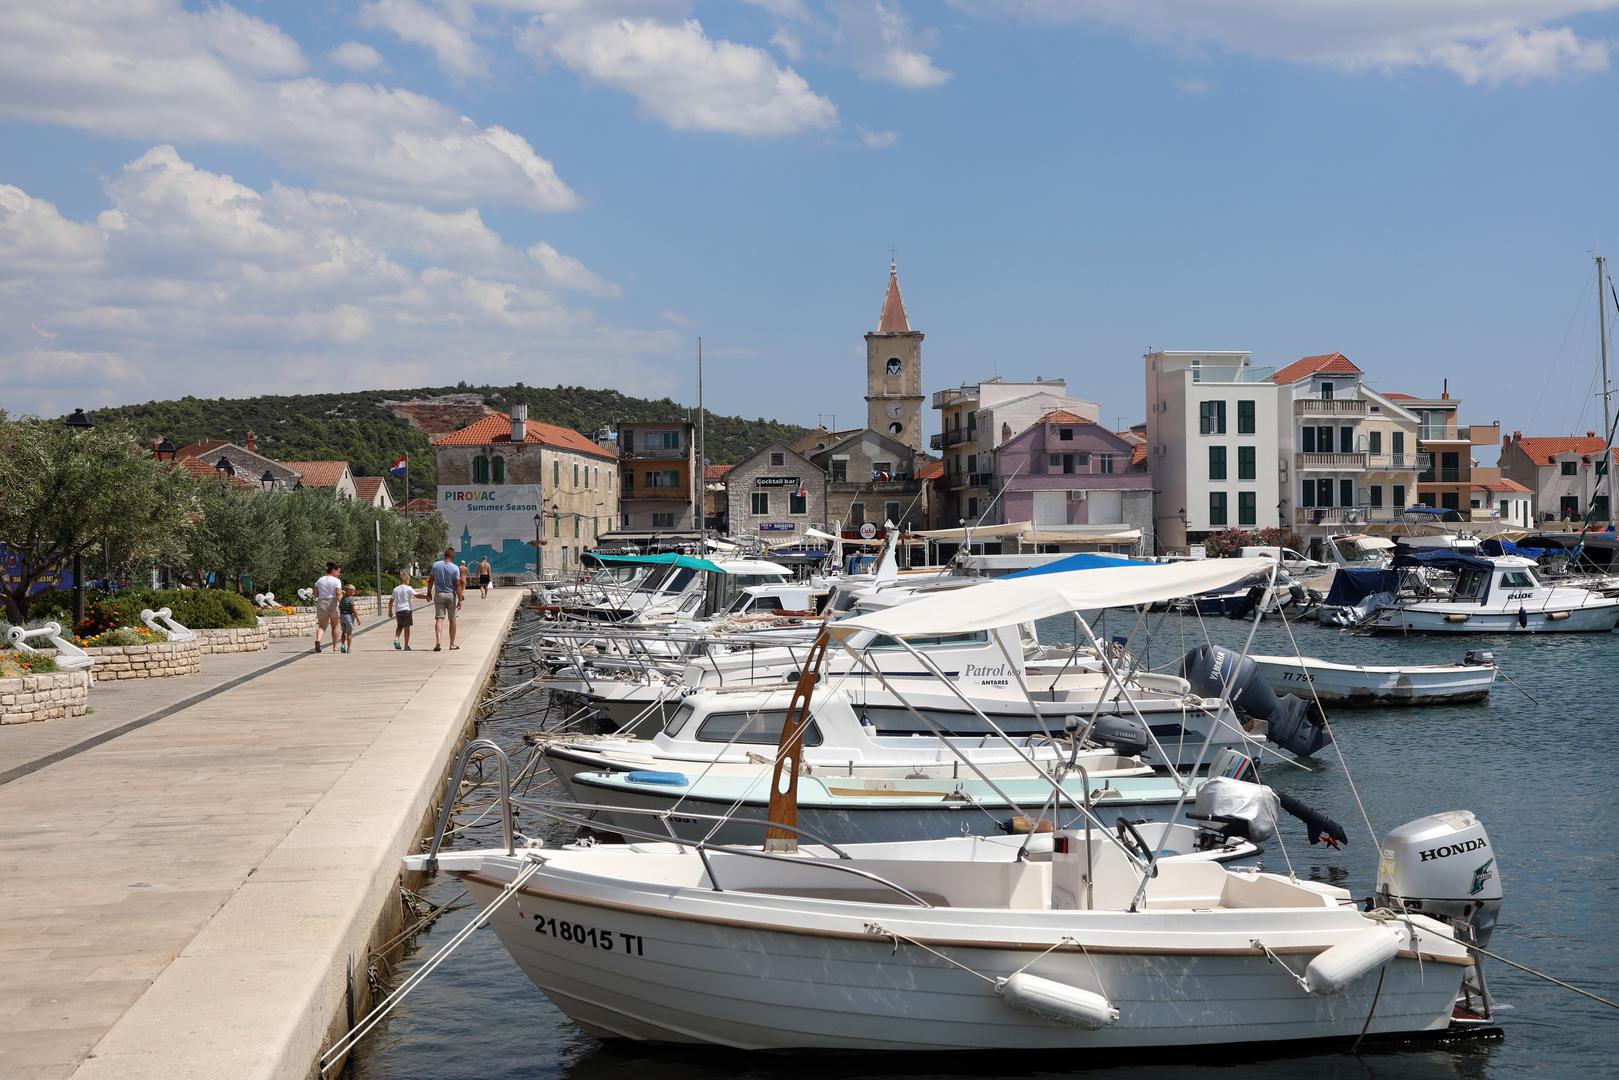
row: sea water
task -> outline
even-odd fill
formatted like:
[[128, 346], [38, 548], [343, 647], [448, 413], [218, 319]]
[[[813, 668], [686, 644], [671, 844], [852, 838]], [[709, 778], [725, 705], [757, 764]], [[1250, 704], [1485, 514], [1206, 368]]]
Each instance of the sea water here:
[[[1411, 819], [1441, 810], [1472, 809], [1483, 818], [1496, 853], [1506, 898], [1491, 950], [1610, 999], [1619, 999], [1619, 799], [1614, 766], [1619, 747], [1615, 688], [1619, 683], [1619, 635], [1360, 637], [1306, 623], [1287, 627], [1268, 621], [1257, 629], [1253, 652], [1292, 655], [1289, 628], [1303, 654], [1339, 662], [1389, 664], [1458, 662], [1469, 647], [1491, 649], [1502, 672], [1487, 703], [1467, 706], [1335, 710], [1330, 716], [1348, 771], [1330, 747], [1309, 764], [1309, 772], [1282, 765], [1269, 769], [1269, 782], [1342, 823], [1351, 840], [1341, 851], [1308, 844], [1302, 824], [1285, 817], [1280, 840], [1268, 843], [1264, 868], [1286, 873], [1282, 845], [1296, 874], [1370, 894], [1378, 860], [1365, 818], [1378, 836]], [[594, 1038], [576, 1027], [527, 980], [488, 929], [476, 933], [363, 1042], [349, 1071], [360, 1080], [502, 1080], [545, 1076], [581, 1080], [699, 1080], [734, 1077], [870, 1078], [991, 1075], [1052, 1078], [1087, 1073], [1079, 1054], [1069, 1066], [1060, 1056], [933, 1059], [926, 1055], [833, 1057], [658, 1048]], [[1132, 1078], [1440, 1078], [1619, 1077], [1619, 1012], [1492, 961], [1486, 968], [1504, 1038], [1446, 1044], [1367, 1044], [1360, 1052], [1221, 1054], [1218, 1060], [1112, 1064], [1108, 1075]], [[1249, 624], [1172, 615], [1151, 617], [1150, 665], [1169, 670], [1184, 650], [1206, 639], [1240, 648]], [[520, 736], [537, 727], [547, 701], [541, 693], [527, 695], [483, 724], [482, 733], [511, 748], [518, 764], [532, 753]], [[392, 976], [400, 979], [475, 915], [465, 900], [418, 937]], [[1096, 621], [1098, 632], [1143, 640], [1134, 620], [1113, 613]], [[495, 844], [499, 830], [493, 821], [457, 836], [457, 847]], [[461, 892], [454, 879], [440, 878], [422, 887], [424, 897], [440, 904]], [[1067, 640], [1072, 621], [1042, 623], [1043, 640]], [[519, 829], [558, 840], [565, 830], [526, 819]]]

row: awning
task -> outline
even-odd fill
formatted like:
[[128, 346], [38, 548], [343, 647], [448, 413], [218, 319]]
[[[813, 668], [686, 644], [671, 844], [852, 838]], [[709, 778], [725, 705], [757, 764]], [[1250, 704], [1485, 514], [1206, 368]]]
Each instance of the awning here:
[[901, 637], [988, 630], [1076, 611], [1138, 606], [1226, 588], [1258, 575], [1272, 576], [1277, 565], [1273, 560], [1232, 558], [1077, 570], [1019, 579], [1000, 579], [946, 593], [927, 595], [894, 607], [829, 624], [832, 635], [843, 639], [862, 632]]
[[674, 553], [663, 553], [651, 555], [605, 555], [599, 554], [590, 556], [604, 563], [639, 565], [669, 565], [718, 573], [726, 572], [722, 567], [706, 559]]
[[1086, 570], [1159, 565], [1149, 561], [1092, 553], [1079, 553], [1062, 558], [1049, 563], [1006, 575], [1006, 580], [1078, 570]]
[[1129, 529], [1106, 533], [1043, 529], [1032, 529], [1021, 536], [1022, 541], [1026, 543], [1051, 545], [1104, 544], [1136, 544], [1141, 538], [1141, 531], [1137, 529]]
[[964, 527], [949, 529], [918, 531], [911, 534], [922, 539], [963, 541], [968, 533], [974, 541], [990, 539], [1021, 536], [1033, 528], [1030, 522], [1015, 522], [1005, 524]]

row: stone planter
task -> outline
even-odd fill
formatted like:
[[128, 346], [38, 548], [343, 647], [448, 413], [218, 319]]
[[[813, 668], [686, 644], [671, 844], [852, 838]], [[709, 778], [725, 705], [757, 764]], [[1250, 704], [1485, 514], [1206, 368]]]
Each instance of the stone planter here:
[[73, 671], [0, 679], [0, 724], [16, 724], [52, 720], [85, 714], [91, 678], [88, 670]]
[[297, 608], [293, 615], [260, 616], [258, 622], [260, 628], [266, 631], [268, 639], [296, 637], [312, 637], [316, 627], [314, 608]]
[[116, 680], [172, 677], [196, 673], [200, 669], [202, 652], [200, 642], [196, 639], [184, 642], [166, 642], [135, 646], [110, 646], [89, 648], [84, 651], [95, 659], [93, 670], [95, 681], [102, 682]]
[[196, 629], [197, 639], [202, 655], [262, 651], [268, 648], [270, 635], [264, 624], [267, 620], [260, 619], [258, 626], [250, 628]]

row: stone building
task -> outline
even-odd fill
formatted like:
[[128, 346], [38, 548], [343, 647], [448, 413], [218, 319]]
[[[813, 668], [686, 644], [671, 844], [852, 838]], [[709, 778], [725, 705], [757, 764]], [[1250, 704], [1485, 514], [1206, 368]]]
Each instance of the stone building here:
[[[525, 405], [518, 404], [508, 414], [496, 412], [471, 425], [433, 441], [440, 489], [439, 509], [450, 519], [455, 510], [443, 497], [444, 487], [527, 487], [537, 504], [540, 522], [526, 524], [540, 533], [543, 568], [547, 571], [578, 571], [581, 553], [595, 546], [598, 536], [615, 529], [621, 517], [617, 454], [580, 433], [564, 427], [527, 420]], [[508, 542], [533, 546], [532, 535], [503, 537]], [[461, 529], [451, 520], [451, 537], [461, 536]]]
[[924, 335], [909, 326], [897, 276], [897, 267], [893, 262], [877, 329], [865, 335], [867, 347], [867, 426], [910, 447], [915, 454], [922, 450], [922, 407], [923, 403], [921, 343]]
[[881, 528], [888, 522], [906, 529], [925, 527], [926, 519], [925, 481], [916, 475], [917, 453], [909, 444], [870, 428], [852, 434], [809, 457], [825, 477], [824, 506], [829, 521], [841, 521], [845, 530], [853, 531], [869, 521]]
[[727, 497], [727, 515], [730, 535], [741, 537], [757, 537], [769, 542], [802, 537], [804, 529], [811, 526], [824, 530], [827, 526], [827, 475], [821, 467], [782, 443], [773, 443], [728, 470], [724, 475]]

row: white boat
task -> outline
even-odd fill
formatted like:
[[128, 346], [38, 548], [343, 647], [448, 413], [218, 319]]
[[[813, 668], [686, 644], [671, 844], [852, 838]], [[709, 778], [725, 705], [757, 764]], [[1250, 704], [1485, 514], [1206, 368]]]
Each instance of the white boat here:
[[1453, 571], [1455, 580], [1448, 593], [1430, 597], [1401, 595], [1394, 606], [1380, 610], [1365, 626], [1374, 632], [1463, 633], [1511, 634], [1557, 632], [1607, 632], [1619, 625], [1619, 598], [1609, 598], [1582, 588], [1544, 585], [1537, 578], [1533, 561], [1515, 556], [1491, 557], [1440, 552], [1395, 557], [1395, 569]]
[[1315, 697], [1324, 705], [1344, 706], [1401, 705], [1451, 705], [1485, 701], [1499, 673], [1492, 660], [1474, 660], [1471, 652], [1468, 659], [1458, 664], [1400, 665], [1363, 665], [1336, 663], [1315, 658], [1254, 655], [1250, 657], [1267, 683], [1277, 692], [1308, 696], [1313, 686]]

